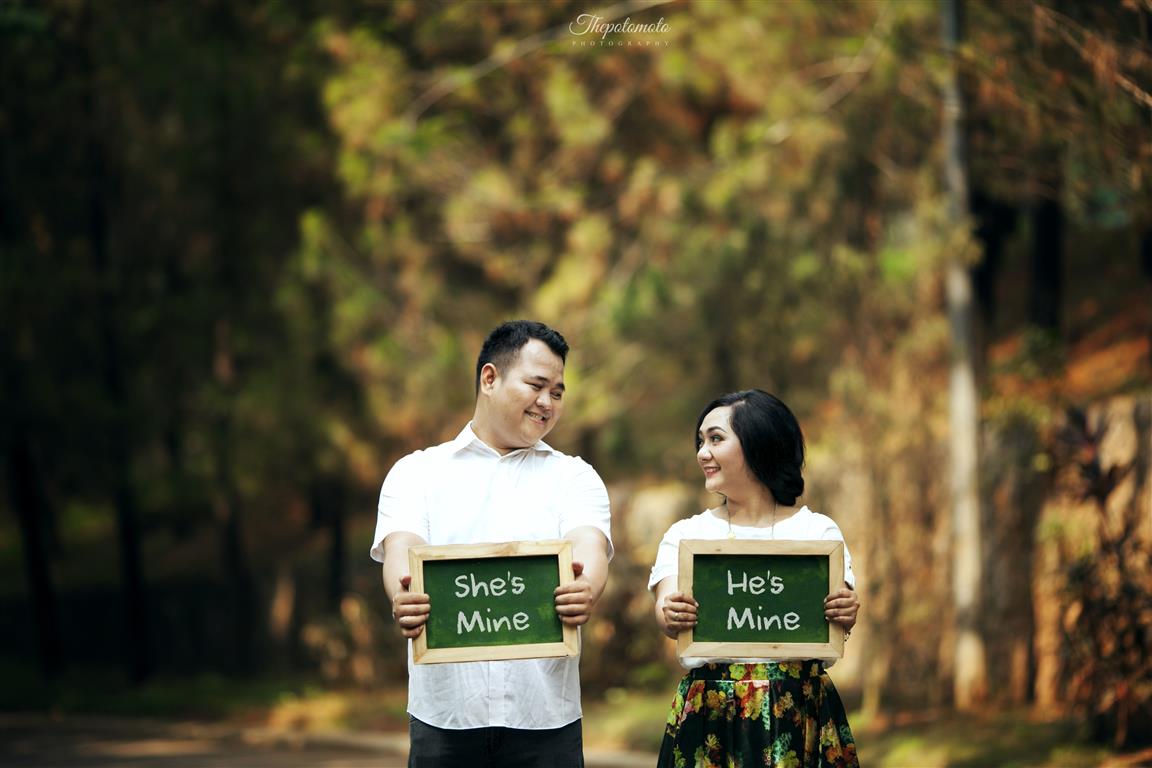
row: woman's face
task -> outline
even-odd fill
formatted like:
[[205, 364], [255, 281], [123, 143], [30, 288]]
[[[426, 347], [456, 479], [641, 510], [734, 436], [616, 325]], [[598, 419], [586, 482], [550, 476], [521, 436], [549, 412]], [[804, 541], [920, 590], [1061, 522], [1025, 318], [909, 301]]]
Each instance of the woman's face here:
[[754, 481], [747, 467], [741, 443], [731, 425], [732, 407], [724, 406], [710, 411], [702, 421], [697, 438], [697, 460], [705, 476], [705, 489], [730, 497], [741, 498]]

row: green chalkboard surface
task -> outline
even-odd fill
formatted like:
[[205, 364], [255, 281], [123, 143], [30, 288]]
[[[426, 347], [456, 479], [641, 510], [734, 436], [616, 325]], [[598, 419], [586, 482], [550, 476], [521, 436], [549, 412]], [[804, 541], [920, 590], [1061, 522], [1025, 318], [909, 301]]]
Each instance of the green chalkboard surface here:
[[784, 642], [825, 643], [828, 639], [828, 624], [823, 615], [823, 601], [828, 593], [828, 557], [817, 555], [696, 555], [693, 593], [699, 604], [698, 624], [694, 639], [703, 642]]
[[430, 596], [435, 609], [430, 616], [426, 629], [429, 648], [441, 648], [557, 642], [562, 641], [562, 625], [555, 611], [553, 592], [560, 583], [556, 556], [524, 556], [512, 558], [468, 559], [427, 561], [424, 566], [424, 589]]
[[680, 545], [680, 589], [692, 595], [699, 605], [697, 626], [677, 637], [680, 656], [728, 658], [837, 658], [843, 653], [843, 633], [831, 630], [824, 616], [823, 604], [825, 597], [840, 586], [843, 579], [843, 543], [834, 541], [685, 540]]
[[428, 593], [432, 609], [424, 631], [413, 643], [414, 662], [429, 663], [573, 655], [579, 650], [575, 630], [562, 624], [556, 614], [554, 591], [562, 582], [572, 581], [571, 544], [564, 540], [472, 545], [422, 546], [409, 550], [413, 577], [412, 590]]

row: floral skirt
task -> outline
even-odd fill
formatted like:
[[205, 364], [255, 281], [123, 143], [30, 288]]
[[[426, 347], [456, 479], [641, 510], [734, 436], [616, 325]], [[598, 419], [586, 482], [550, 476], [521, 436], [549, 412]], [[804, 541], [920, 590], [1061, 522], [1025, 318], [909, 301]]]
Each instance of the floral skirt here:
[[658, 768], [750, 768], [755, 765], [776, 768], [859, 768], [856, 747], [840, 697], [819, 660], [745, 664], [708, 664], [690, 671], [680, 682], [666, 728], [658, 762]]

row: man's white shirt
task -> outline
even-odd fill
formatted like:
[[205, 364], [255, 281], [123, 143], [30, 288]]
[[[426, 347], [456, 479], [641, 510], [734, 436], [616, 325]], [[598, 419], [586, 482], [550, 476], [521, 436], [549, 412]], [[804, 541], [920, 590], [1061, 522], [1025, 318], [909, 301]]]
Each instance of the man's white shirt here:
[[[609, 499], [603, 481], [591, 466], [578, 457], [567, 456], [543, 442], [502, 455], [476, 437], [470, 422], [453, 441], [407, 455], [395, 464], [383, 482], [371, 557], [382, 562], [384, 539], [393, 532], [412, 532], [431, 544], [469, 544], [562, 538], [578, 527], [590, 526], [603, 532], [611, 550]], [[409, 714], [432, 726], [455, 729], [496, 726], [526, 729], [559, 728], [581, 718], [578, 657], [547, 659], [414, 665], [409, 648]]]

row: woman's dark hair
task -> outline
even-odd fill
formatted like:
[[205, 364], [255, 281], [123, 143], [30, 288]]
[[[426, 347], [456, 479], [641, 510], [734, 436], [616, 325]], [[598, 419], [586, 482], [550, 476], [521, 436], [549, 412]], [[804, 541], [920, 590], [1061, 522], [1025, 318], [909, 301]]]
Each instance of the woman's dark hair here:
[[697, 450], [701, 443], [700, 428], [706, 416], [718, 407], [732, 407], [731, 425], [742, 447], [746, 463], [760, 482], [769, 489], [778, 504], [792, 506], [805, 489], [801, 471], [804, 463], [805, 447], [801, 429], [795, 417], [787, 406], [775, 396], [756, 388], [723, 395], [710, 403], [699, 414], [695, 431]]
[[545, 343], [553, 353], [565, 361], [569, 348], [567, 343], [560, 333], [540, 322], [525, 320], [506, 321], [495, 328], [488, 336], [483, 344], [477, 360], [475, 372], [475, 386], [477, 395], [479, 391], [481, 369], [490, 362], [502, 373], [518, 360], [521, 349], [532, 339], [537, 339]]

